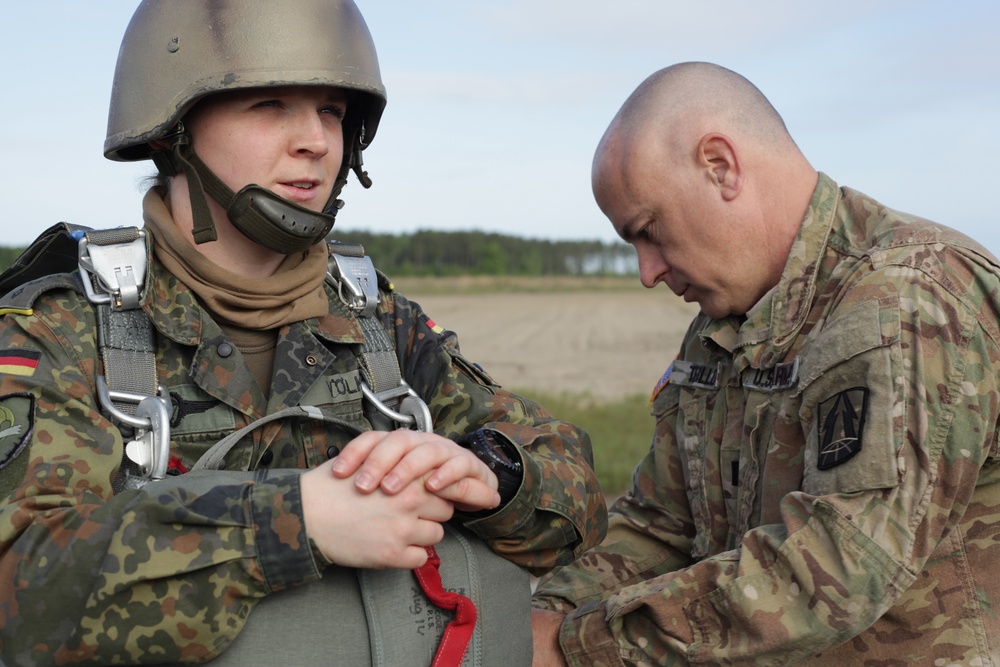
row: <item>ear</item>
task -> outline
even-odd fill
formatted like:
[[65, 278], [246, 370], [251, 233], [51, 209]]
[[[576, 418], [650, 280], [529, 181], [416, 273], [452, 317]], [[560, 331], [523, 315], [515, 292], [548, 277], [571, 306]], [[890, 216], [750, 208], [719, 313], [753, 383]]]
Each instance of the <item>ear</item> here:
[[699, 164], [705, 171], [712, 183], [718, 187], [721, 195], [725, 201], [731, 201], [739, 195], [742, 189], [744, 176], [742, 170], [742, 164], [735, 145], [731, 139], [722, 134], [710, 134], [704, 136], [698, 144], [697, 156]]

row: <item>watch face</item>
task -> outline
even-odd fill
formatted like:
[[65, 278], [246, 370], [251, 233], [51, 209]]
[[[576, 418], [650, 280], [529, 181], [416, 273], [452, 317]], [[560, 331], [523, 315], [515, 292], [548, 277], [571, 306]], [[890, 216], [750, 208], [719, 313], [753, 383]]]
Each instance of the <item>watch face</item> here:
[[468, 435], [462, 439], [464, 445], [473, 451], [496, 475], [502, 506], [515, 496], [521, 485], [523, 474], [520, 456], [516, 448], [502, 437], [494, 437], [491, 432], [480, 430]]
[[511, 473], [520, 474], [521, 467], [520, 462], [516, 459], [517, 455], [515, 450], [513, 458], [506, 450], [506, 442], [499, 441], [487, 433], [483, 433], [481, 438], [477, 438], [477, 443], [481, 448], [481, 452], [484, 456], [492, 461], [492, 465], [487, 461], [491, 468], [500, 467]]

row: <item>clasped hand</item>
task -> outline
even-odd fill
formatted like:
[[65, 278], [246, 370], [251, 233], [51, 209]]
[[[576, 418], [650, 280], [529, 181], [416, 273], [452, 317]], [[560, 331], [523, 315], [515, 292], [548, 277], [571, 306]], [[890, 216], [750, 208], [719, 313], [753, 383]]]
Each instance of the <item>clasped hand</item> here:
[[496, 477], [473, 453], [436, 434], [407, 430], [388, 432], [367, 432], [349, 442], [335, 459], [303, 474], [301, 481], [306, 528], [318, 548], [333, 562], [347, 567], [370, 568], [416, 568], [428, 558], [424, 547], [438, 543], [444, 536], [442, 523], [450, 519], [454, 511], [473, 511], [495, 507], [500, 503]]

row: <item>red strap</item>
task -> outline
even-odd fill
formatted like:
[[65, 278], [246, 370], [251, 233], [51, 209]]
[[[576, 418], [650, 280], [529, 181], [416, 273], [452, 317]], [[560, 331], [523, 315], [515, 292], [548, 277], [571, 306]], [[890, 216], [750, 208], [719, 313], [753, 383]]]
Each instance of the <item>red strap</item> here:
[[434, 658], [431, 667], [459, 667], [470, 643], [476, 622], [477, 613], [474, 603], [466, 596], [444, 590], [439, 570], [441, 560], [433, 546], [425, 547], [428, 554], [428, 561], [422, 566], [413, 571], [425, 595], [439, 608], [455, 611], [455, 616], [445, 629], [442, 639]]

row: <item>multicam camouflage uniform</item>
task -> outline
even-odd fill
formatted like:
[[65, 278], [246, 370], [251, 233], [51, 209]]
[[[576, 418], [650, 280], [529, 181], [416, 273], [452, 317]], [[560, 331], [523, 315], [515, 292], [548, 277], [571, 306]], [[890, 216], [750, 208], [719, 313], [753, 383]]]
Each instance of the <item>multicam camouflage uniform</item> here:
[[[301, 472], [334, 456], [354, 435], [314, 421], [279, 421], [258, 429], [232, 450], [214, 488], [201, 494], [175, 476], [165, 490], [158, 483], [113, 495], [111, 484], [122, 460], [122, 436], [103, 415], [95, 394], [98, 357], [94, 310], [79, 292], [59, 286], [70, 276], [63, 276], [35, 301], [6, 311], [0, 326], [0, 444], [0, 486], [12, 491], [0, 507], [0, 656], [11, 665], [203, 662], [222, 651], [238, 634], [255, 602], [273, 592], [319, 579], [323, 564], [305, 535], [299, 481]], [[403, 377], [428, 404], [438, 433], [452, 439], [483, 427], [516, 442], [524, 464], [523, 484], [515, 497], [499, 513], [465, 523], [501, 555], [536, 572], [568, 561], [600, 540], [607, 525], [603, 499], [593, 474], [589, 440], [583, 431], [551, 417], [536, 404], [502, 390], [482, 371], [461, 356], [455, 335], [434, 325], [417, 305], [386, 289], [377, 314], [395, 339]], [[368, 430], [362, 407], [357, 351], [364, 339], [359, 323], [328, 288], [329, 316], [287, 325], [278, 337], [270, 397], [263, 397], [240, 354], [184, 285], [154, 260], [148, 273], [145, 308], [158, 331], [157, 369], [174, 404], [171, 471], [188, 469], [215, 441], [255, 419], [293, 405], [312, 405]], [[242, 482], [245, 470], [259, 471], [253, 482]]]
[[651, 450], [634, 472], [634, 489], [614, 506], [607, 540], [575, 564], [555, 571], [541, 582], [536, 605], [571, 612], [559, 636], [571, 665], [684, 664], [780, 665], [1000, 665], [1000, 468], [997, 443], [1000, 400], [996, 370], [1000, 363], [1000, 266], [985, 249], [954, 231], [892, 210], [822, 175], [778, 286], [745, 318], [694, 320], [667, 383], [652, 403], [657, 426]]

